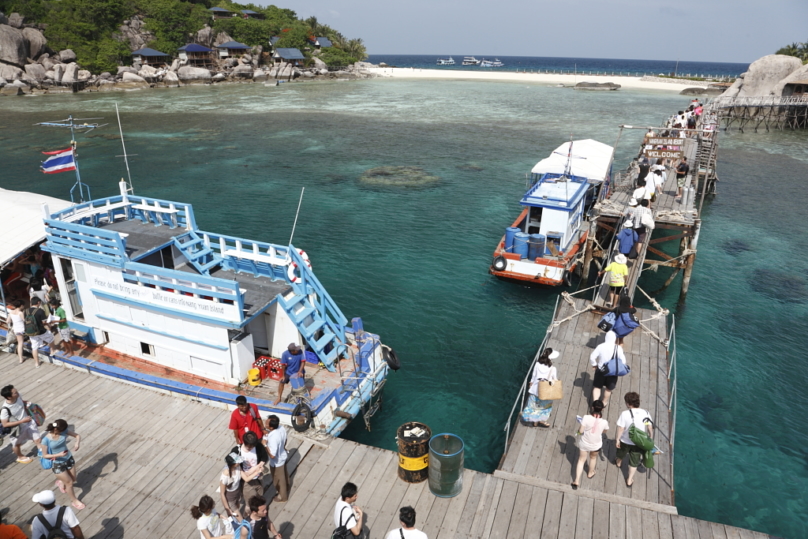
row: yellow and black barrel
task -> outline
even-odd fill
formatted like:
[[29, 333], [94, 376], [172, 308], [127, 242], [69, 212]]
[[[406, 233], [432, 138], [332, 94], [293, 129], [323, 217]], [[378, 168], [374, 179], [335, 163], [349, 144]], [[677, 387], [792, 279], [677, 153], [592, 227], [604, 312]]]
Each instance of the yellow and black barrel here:
[[397, 435], [399, 454], [399, 461], [398, 476], [404, 481], [410, 483], [418, 483], [428, 479], [429, 452], [428, 444], [431, 437], [431, 430], [427, 425], [416, 422], [408, 422], [399, 427]]

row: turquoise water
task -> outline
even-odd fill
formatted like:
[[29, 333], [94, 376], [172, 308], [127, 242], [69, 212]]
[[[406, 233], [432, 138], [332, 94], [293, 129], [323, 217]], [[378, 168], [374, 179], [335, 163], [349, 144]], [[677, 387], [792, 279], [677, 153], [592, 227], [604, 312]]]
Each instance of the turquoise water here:
[[[362, 316], [366, 326], [398, 351], [404, 369], [390, 376], [383, 408], [368, 433], [357, 420], [344, 435], [350, 439], [394, 450], [395, 429], [405, 421], [424, 421], [436, 432], [455, 432], [466, 441], [466, 465], [481, 472], [494, 470], [504, 449], [503, 426], [530, 361], [543, 337], [558, 292], [499, 282], [486, 273], [494, 245], [517, 212], [526, 170], [572, 135], [614, 144], [618, 123], [655, 124], [690, 100], [671, 93], [628, 91], [589, 94], [566, 89], [513, 83], [370, 81], [272, 86], [240, 85], [112, 94], [0, 99], [0, 186], [67, 197], [72, 175], [41, 175], [39, 150], [63, 148], [66, 134], [31, 124], [67, 116], [104, 117], [113, 124], [79, 140], [82, 174], [96, 196], [113, 194], [124, 171], [114, 118], [114, 101], [120, 105], [136, 193], [193, 203], [202, 229], [286, 244], [302, 186], [306, 189], [294, 243], [309, 252], [316, 272], [348, 317]], [[659, 298], [677, 314], [680, 405], [677, 428], [676, 499], [681, 514], [799, 538], [808, 514], [808, 440], [804, 426], [806, 371], [802, 351], [808, 347], [808, 269], [804, 223], [808, 161], [805, 133], [780, 132], [771, 134], [733, 134], [722, 137], [719, 196], [708, 205], [688, 302], [678, 306], [678, 281]], [[363, 171], [380, 166], [416, 166], [441, 180], [424, 188], [366, 186], [358, 179]], [[616, 157], [622, 165], [635, 151], [641, 131], [622, 137]], [[664, 268], [640, 282], [647, 291], [657, 289], [668, 275]]]

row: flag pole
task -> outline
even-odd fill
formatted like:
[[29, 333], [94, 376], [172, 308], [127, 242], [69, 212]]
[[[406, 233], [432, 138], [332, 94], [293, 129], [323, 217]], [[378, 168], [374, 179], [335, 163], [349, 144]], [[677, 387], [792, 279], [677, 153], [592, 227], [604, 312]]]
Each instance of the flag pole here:
[[297, 209], [295, 218], [289, 242], [289, 246], [291, 247], [292, 243], [293, 236], [294, 236], [296, 225], [298, 218], [303, 196], [304, 195], [305, 187], [303, 187], [301, 191], [299, 202]]

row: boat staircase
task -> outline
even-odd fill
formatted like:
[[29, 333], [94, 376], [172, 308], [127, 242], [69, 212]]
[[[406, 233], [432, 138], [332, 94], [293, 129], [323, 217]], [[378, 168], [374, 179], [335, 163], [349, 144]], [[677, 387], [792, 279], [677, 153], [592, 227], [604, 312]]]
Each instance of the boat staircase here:
[[[628, 259], [627, 264], [629, 272], [624, 289], [629, 298], [633, 299], [634, 294], [643, 268], [651, 235], [649, 230], [646, 240], [642, 245], [639, 251], [636, 259]], [[606, 305], [609, 300], [609, 278], [608, 274], [604, 273], [601, 283], [596, 290], [592, 303], [596, 310], [603, 310], [616, 307], [616, 303], [610, 307]], [[604, 267], [613, 261], [615, 255], [619, 253], [616, 239], [614, 240], [609, 251], [608, 261]], [[622, 227], [622, 221], [619, 226]]]
[[195, 231], [191, 230], [186, 234], [174, 238], [174, 244], [188, 260], [188, 263], [203, 275], [210, 275], [210, 271], [222, 264], [222, 258], [210, 248], [201, 236], [197, 235]]
[[347, 343], [345, 329], [348, 323], [347, 319], [308, 266], [292, 246], [288, 251], [300, 277], [291, 282], [291, 291], [278, 297], [279, 305], [290, 318], [306, 341], [329, 371], [336, 371], [340, 353]]

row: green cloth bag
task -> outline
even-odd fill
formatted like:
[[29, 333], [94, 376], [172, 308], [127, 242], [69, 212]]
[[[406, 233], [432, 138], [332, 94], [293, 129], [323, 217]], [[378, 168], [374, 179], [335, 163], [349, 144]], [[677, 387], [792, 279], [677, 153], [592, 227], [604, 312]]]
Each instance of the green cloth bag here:
[[653, 469], [655, 464], [653, 454], [653, 450], [655, 446], [653, 439], [649, 436], [645, 430], [637, 428], [634, 424], [629, 426], [629, 439], [639, 448], [643, 450], [643, 463], [646, 468]]

